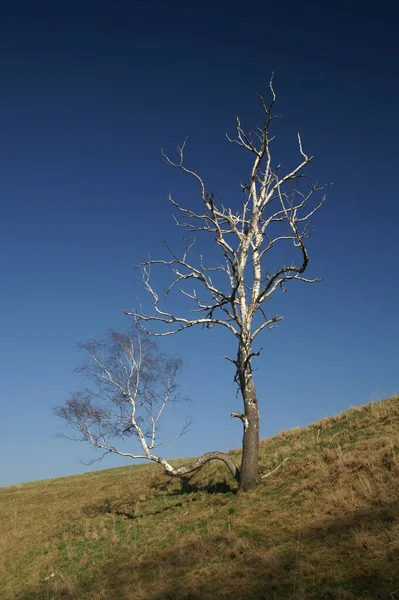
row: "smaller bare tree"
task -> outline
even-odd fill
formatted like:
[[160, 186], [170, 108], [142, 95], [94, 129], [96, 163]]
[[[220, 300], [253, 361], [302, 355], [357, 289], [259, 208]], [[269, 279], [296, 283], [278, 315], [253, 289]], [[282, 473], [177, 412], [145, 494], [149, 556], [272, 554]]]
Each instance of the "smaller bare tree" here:
[[[80, 343], [79, 348], [85, 351], [88, 356], [86, 361], [75, 371], [94, 384], [71, 394], [65, 403], [56, 407], [55, 412], [77, 433], [70, 439], [87, 442], [104, 453], [99, 458], [92, 461], [100, 460], [106, 455], [112, 453], [133, 459], [146, 459], [159, 464], [172, 476], [180, 476], [195, 472], [212, 459], [223, 460], [235, 478], [239, 481], [239, 471], [229, 455], [222, 452], [210, 452], [203, 455], [191, 465], [175, 468], [164, 458], [158, 455], [157, 448], [174, 439], [181, 437], [190, 425], [188, 419], [180, 431], [169, 439], [163, 440], [159, 438], [161, 418], [168, 403], [177, 401], [182, 399], [176, 379], [181, 369], [181, 360], [176, 358], [168, 358], [160, 350], [157, 344], [135, 326], [127, 333], [123, 333], [111, 330], [104, 339]], [[138, 440], [139, 453], [122, 450], [117, 442], [133, 436]]]

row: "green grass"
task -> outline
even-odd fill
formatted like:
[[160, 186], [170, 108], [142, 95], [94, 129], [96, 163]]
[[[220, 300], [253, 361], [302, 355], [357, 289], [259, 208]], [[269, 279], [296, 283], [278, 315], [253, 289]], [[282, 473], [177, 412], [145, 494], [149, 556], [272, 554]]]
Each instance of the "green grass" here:
[[181, 481], [168, 478], [156, 465], [139, 465], [8, 487], [0, 490], [0, 597], [12, 600], [44, 599], [109, 600], [195, 600], [252, 599], [399, 600], [399, 396], [354, 409], [305, 428], [284, 432], [261, 443], [261, 473], [267, 472], [289, 455], [289, 460], [271, 477], [263, 480], [256, 490], [240, 497], [235, 494], [236, 484], [222, 464], [212, 463], [194, 477]]

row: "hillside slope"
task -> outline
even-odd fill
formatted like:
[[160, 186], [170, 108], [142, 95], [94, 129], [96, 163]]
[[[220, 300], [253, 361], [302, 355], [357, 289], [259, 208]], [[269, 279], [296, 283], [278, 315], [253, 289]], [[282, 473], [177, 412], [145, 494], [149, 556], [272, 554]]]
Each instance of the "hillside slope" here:
[[157, 466], [140, 465], [27, 484], [0, 489], [0, 597], [8, 599], [145, 600], [302, 599], [348, 600], [357, 599], [399, 599], [399, 396], [351, 410], [307, 427], [286, 432], [262, 442], [261, 457], [262, 473], [270, 470], [284, 458], [290, 457], [278, 471], [263, 481], [255, 491], [237, 498], [234, 483], [223, 466], [212, 464], [193, 477], [182, 481], [169, 479]]

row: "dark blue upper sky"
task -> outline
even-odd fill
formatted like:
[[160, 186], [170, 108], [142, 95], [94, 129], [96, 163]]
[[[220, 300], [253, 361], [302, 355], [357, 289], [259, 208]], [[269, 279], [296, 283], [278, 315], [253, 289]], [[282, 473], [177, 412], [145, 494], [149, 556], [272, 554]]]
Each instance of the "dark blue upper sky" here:
[[[135, 295], [146, 297], [133, 267], [149, 253], [161, 255], [163, 235], [178, 246], [181, 232], [175, 228], [167, 198], [170, 189], [179, 201], [193, 206], [199, 201], [195, 184], [166, 166], [159, 153], [162, 146], [170, 152], [189, 134], [187, 159], [225, 204], [236, 202], [248, 173], [248, 157], [226, 141], [225, 132], [233, 133], [237, 113], [249, 130], [262, 122], [256, 92], [267, 94], [270, 72], [275, 71], [276, 109], [284, 117], [276, 123], [276, 162], [289, 166], [297, 159], [296, 132], [300, 130], [306, 151], [316, 156], [309, 175], [318, 182], [334, 181], [327, 203], [314, 220], [309, 274], [323, 277], [323, 283], [314, 286], [292, 285], [288, 294], [275, 298], [276, 311], [285, 313], [285, 321], [261, 339], [263, 350], [255, 376], [261, 403], [262, 437], [398, 391], [398, 232], [399, 208], [396, 177], [399, 131], [397, 108], [399, 90], [397, 17], [383, 2], [373, 6], [330, 3], [228, 3], [72, 1], [6, 2], [0, 15], [0, 181], [1, 309], [0, 313], [1, 485], [86, 470], [76, 460], [93, 456], [85, 447], [53, 437], [61, 428], [51, 409], [80, 383], [72, 372], [79, 359], [75, 342], [99, 336], [111, 327], [126, 328], [130, 321], [120, 310], [132, 308]], [[191, 433], [168, 449], [167, 456], [194, 455], [210, 450], [240, 446], [240, 423], [230, 421], [229, 411], [241, 409], [232, 383], [233, 371], [222, 355], [234, 353], [234, 340], [222, 332], [193, 330], [165, 341], [164, 348], [184, 357], [183, 389], [192, 399], [190, 406], [172, 410], [167, 419], [168, 429], [188, 411], [195, 421]], [[102, 467], [120, 463], [107, 459]]]

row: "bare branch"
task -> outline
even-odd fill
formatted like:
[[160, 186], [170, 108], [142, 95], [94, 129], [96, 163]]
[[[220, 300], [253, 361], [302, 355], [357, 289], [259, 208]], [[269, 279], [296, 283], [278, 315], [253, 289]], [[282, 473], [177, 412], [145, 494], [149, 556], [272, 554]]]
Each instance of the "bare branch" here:
[[267, 478], [271, 476], [280, 469], [285, 462], [291, 458], [292, 457], [287, 457], [273, 469], [267, 473], [261, 476], [261, 479], [263, 479]]
[[[239, 471], [234, 462], [227, 454], [218, 452], [208, 453], [195, 461], [192, 465], [176, 468], [162, 457], [154, 453], [154, 449], [179, 438], [188, 431], [191, 421], [187, 419], [180, 431], [175, 435], [163, 440], [158, 439], [160, 420], [168, 403], [181, 399], [176, 381], [176, 377], [181, 367], [181, 360], [167, 358], [161, 353], [153, 341], [141, 333], [137, 323], [128, 334], [110, 331], [104, 340], [81, 343], [80, 347], [89, 355], [88, 361], [80, 366], [77, 370], [80, 374], [92, 380], [94, 386], [74, 393], [64, 404], [57, 407], [54, 412], [79, 434], [70, 439], [77, 441], [85, 441], [102, 452], [101, 456], [92, 460], [90, 464], [98, 461], [108, 454], [116, 454], [123, 457], [148, 460], [161, 465], [169, 475], [179, 476], [196, 471], [211, 460], [222, 460], [238, 480]], [[122, 451], [115, 443], [117, 439], [134, 435], [141, 448], [141, 452]]]
[[[286, 169], [274, 160], [272, 150], [273, 146], [276, 96], [273, 73], [269, 82], [270, 100], [258, 93], [264, 122], [252, 132], [246, 131], [240, 118], [236, 117], [234, 138], [226, 134], [229, 142], [249, 153], [250, 167], [241, 189], [244, 196], [239, 209], [224, 205], [196, 171], [186, 165], [185, 154], [187, 138], [177, 150], [177, 158], [174, 162], [162, 151], [167, 163], [189, 175], [196, 181], [200, 191], [200, 204], [197, 208], [185, 207], [170, 195], [169, 199], [177, 213], [175, 220], [177, 225], [205, 237], [210, 235], [213, 264], [206, 266], [202, 255], [194, 256], [194, 240], [186, 241], [182, 252], [176, 252], [165, 242], [168, 258], [148, 259], [140, 264], [144, 286], [152, 301], [152, 309], [145, 313], [141, 308], [124, 312], [135, 318], [143, 330], [154, 336], [162, 337], [175, 334], [197, 325], [207, 328], [221, 326], [232, 333], [237, 343], [237, 358], [224, 357], [235, 365], [235, 379], [242, 396], [244, 407], [243, 413], [232, 413], [232, 417], [240, 418], [244, 425], [241, 489], [249, 489], [257, 483], [257, 470], [254, 465], [259, 453], [259, 411], [252, 371], [252, 359], [260, 353], [253, 351], [253, 342], [264, 330], [273, 328], [283, 319], [283, 315], [270, 316], [263, 306], [278, 290], [287, 291], [289, 282], [294, 280], [314, 284], [319, 278], [306, 276], [309, 264], [308, 244], [311, 219], [324, 203], [325, 195], [318, 200], [313, 200], [326, 186], [312, 185], [303, 191], [301, 186], [313, 157], [305, 151], [301, 134], [297, 134], [299, 156], [296, 166]], [[152, 279], [151, 267], [168, 269], [170, 276], [162, 301], [155, 288]], [[187, 311], [176, 307], [176, 295], [183, 301], [178, 306], [187, 306]], [[164, 464], [164, 468], [172, 473], [172, 468]]]
[[249, 424], [248, 419], [244, 414], [236, 412], [232, 412], [231, 415], [232, 418], [236, 417], [237, 418], [238, 418], [243, 422], [244, 430], [248, 427]]

